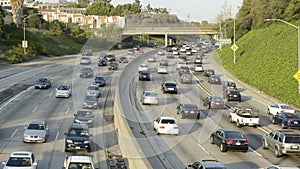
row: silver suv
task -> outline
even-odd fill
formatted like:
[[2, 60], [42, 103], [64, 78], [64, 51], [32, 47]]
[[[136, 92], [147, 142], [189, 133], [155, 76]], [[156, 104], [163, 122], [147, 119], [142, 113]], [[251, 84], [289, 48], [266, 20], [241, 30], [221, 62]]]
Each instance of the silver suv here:
[[287, 130], [274, 130], [262, 137], [262, 148], [265, 149], [269, 149], [273, 151], [275, 157], [280, 157], [283, 155], [287, 155], [291, 154], [296, 155], [300, 155], [300, 134], [294, 133], [293, 131]]

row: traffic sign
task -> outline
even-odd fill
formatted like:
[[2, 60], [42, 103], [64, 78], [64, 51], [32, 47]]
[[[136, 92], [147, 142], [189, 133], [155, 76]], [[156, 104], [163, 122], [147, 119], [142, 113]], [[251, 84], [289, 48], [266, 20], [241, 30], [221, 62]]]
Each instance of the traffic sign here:
[[234, 51], [236, 51], [238, 48], [239, 47], [235, 44], [231, 46], [231, 49]]
[[300, 70], [298, 70], [298, 72], [293, 76], [296, 80], [300, 82]]
[[221, 44], [231, 44], [232, 43], [231, 39], [218, 39], [218, 43]]

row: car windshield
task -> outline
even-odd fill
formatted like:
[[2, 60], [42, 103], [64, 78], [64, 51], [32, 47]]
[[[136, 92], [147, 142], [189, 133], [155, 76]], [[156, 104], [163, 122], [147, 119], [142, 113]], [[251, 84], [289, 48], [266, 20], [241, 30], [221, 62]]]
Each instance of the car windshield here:
[[226, 140], [227, 139], [244, 139], [244, 137], [241, 133], [235, 132], [229, 132], [225, 133]]
[[104, 80], [104, 78], [102, 77], [96, 77], [95, 80]]
[[88, 136], [88, 132], [86, 130], [80, 129], [71, 129], [68, 134], [68, 136], [72, 136], [87, 137]]
[[212, 97], [212, 100], [215, 101], [222, 101], [222, 98], [220, 97]]
[[41, 124], [29, 124], [29, 127], [28, 125], [27, 129], [34, 130], [44, 130], [44, 126]]
[[228, 82], [227, 86], [236, 87], [236, 84], [232, 82]]
[[82, 60], [90, 60], [90, 58], [88, 57], [82, 57]]
[[146, 76], [150, 75], [149, 74], [148, 72], [142, 72], [139, 74]]
[[194, 104], [185, 104], [185, 109], [190, 110], [197, 110], [198, 108], [198, 106]]
[[158, 93], [154, 92], [147, 92], [146, 91], [145, 96], [153, 97], [157, 97]]
[[293, 110], [293, 108], [289, 107], [291, 106], [285, 105], [281, 105], [281, 108], [287, 110]]
[[31, 161], [29, 157], [10, 157], [6, 165], [6, 166], [17, 167], [30, 167], [31, 165]]
[[239, 91], [231, 90], [230, 93], [235, 95], [239, 94]]
[[165, 83], [165, 86], [170, 87], [176, 87], [176, 84], [172, 83]]
[[171, 119], [163, 119], [162, 118], [161, 123], [166, 124], [175, 124], [175, 120]]
[[300, 135], [290, 135], [292, 136], [287, 136], [285, 139], [285, 143], [296, 143], [300, 144]]
[[46, 78], [42, 78], [37, 81], [39, 82], [47, 82], [47, 79]]
[[70, 88], [67, 86], [60, 86], [59, 85], [58, 90], [68, 90]]
[[77, 114], [77, 116], [82, 117], [92, 117], [92, 112], [90, 111], [78, 111]]
[[90, 163], [81, 163], [71, 162], [69, 165], [68, 169], [92, 169], [92, 164]]
[[86, 101], [91, 101], [96, 102], [97, 100], [97, 98], [93, 96], [86, 96]]
[[96, 86], [89, 86], [87, 90], [98, 90], [100, 89]]
[[83, 68], [82, 71], [85, 72], [89, 72], [93, 69], [89, 68]]

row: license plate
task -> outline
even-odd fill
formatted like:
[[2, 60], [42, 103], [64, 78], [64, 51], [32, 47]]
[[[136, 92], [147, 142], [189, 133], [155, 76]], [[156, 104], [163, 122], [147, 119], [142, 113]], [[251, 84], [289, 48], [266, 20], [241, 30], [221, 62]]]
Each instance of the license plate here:
[[296, 122], [295, 120], [294, 124], [298, 124], [297, 120]]
[[173, 91], [175, 89], [171, 88], [168, 88], [168, 90]]
[[192, 114], [196, 113], [194, 111], [190, 111], [191, 115]]
[[241, 145], [241, 143], [239, 142], [237, 142], [236, 145]]
[[76, 146], [75, 149], [80, 149], [80, 147]]
[[237, 97], [237, 95], [232, 95], [235, 97]]
[[299, 149], [299, 146], [295, 145], [293, 145], [292, 144], [291, 149]]

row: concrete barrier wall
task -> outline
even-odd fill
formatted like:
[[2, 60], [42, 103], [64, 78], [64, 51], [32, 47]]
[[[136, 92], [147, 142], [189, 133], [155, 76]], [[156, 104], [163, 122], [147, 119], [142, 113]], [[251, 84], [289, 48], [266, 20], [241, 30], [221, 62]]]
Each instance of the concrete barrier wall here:
[[128, 167], [131, 169], [145, 169], [152, 168], [150, 164], [146, 158], [141, 158], [145, 156], [141, 150], [140, 146], [134, 137], [134, 136], [128, 124], [127, 120], [124, 115], [121, 104], [120, 105], [119, 91], [117, 88], [116, 91], [114, 103], [114, 110], [113, 108], [114, 114], [114, 121], [115, 129], [117, 129], [118, 133], [118, 141], [120, 149], [121, 152], [124, 158], [127, 158], [129, 165]]

